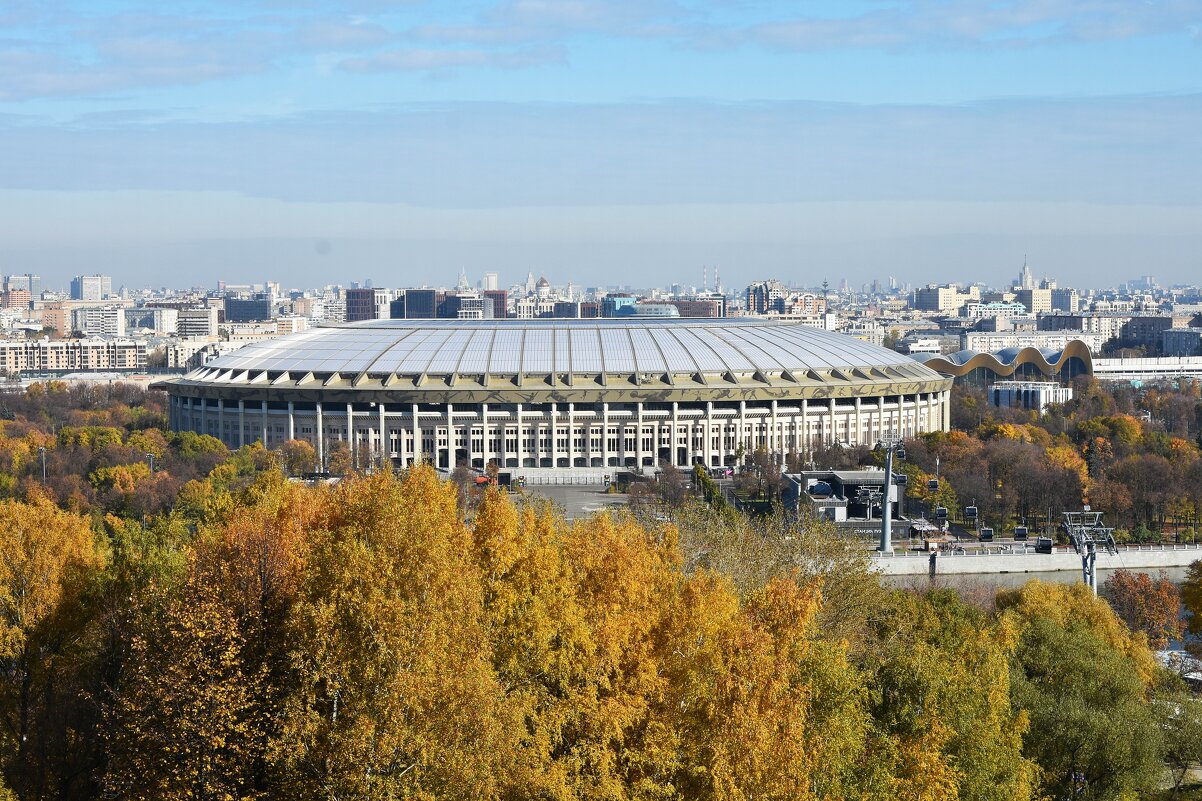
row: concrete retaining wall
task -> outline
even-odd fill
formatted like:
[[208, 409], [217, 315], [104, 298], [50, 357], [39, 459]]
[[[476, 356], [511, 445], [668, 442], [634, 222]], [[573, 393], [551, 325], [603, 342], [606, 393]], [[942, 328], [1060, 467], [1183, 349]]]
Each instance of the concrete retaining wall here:
[[[1073, 549], [1057, 548], [1053, 554], [1037, 554], [1029, 546], [1024, 553], [1003, 553], [995, 548], [987, 552], [959, 554], [944, 552], [937, 557], [936, 575], [954, 575], [1068, 571], [1081, 572], [1081, 558]], [[1120, 546], [1117, 556], [1098, 551], [1097, 568], [1101, 570], [1127, 569], [1147, 572], [1161, 568], [1183, 567], [1202, 559], [1202, 545], [1147, 545], [1143, 546]], [[892, 555], [874, 554], [873, 563], [875, 569], [886, 575], [928, 575], [930, 554], [923, 552], [896, 552]]]

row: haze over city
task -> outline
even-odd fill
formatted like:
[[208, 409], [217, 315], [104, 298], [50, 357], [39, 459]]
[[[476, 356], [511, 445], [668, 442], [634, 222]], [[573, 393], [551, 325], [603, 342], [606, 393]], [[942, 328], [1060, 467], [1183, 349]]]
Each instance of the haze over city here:
[[696, 280], [701, 265], [719, 265], [731, 285], [770, 274], [803, 284], [846, 278], [854, 284], [891, 275], [908, 282], [986, 280], [1012, 275], [1027, 254], [1034, 271], [1086, 287], [1115, 284], [1134, 274], [1155, 273], [1165, 285], [1196, 277], [1202, 240], [1199, 2], [841, 2], [787, 3], [553, 2], [393, 3], [349, 0], [303, 4], [200, 2], [153, 7], [131, 2], [7, 3], [0, 15], [0, 145], [9, 156], [0, 163], [0, 260], [6, 272], [36, 272], [55, 286], [82, 272], [104, 271], [126, 285], [198, 284], [285, 273], [299, 285], [370, 275], [380, 285], [417, 285], [430, 276], [495, 270], [508, 282], [533, 272], [583, 283], [601, 269], [613, 284]]

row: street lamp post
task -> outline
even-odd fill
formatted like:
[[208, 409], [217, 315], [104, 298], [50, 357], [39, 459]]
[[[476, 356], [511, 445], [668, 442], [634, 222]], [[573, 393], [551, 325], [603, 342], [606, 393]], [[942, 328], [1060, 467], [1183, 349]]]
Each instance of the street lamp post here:
[[155, 454], [148, 452], [145, 455], [149, 461], [149, 466], [151, 474], [153, 474], [155, 469], [154, 464]]

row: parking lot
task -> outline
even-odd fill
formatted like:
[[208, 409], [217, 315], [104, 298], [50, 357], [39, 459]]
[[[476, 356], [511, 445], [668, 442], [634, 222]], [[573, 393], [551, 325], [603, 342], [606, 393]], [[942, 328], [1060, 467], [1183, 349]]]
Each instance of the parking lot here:
[[528, 494], [546, 497], [563, 509], [568, 519], [580, 518], [608, 508], [622, 508], [626, 506], [627, 496], [623, 494], [606, 494], [604, 485], [539, 485], [527, 486], [524, 491]]

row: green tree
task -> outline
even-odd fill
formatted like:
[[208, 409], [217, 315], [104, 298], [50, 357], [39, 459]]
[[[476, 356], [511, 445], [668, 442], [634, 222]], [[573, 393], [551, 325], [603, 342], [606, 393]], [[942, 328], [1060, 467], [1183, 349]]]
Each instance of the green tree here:
[[1103, 600], [1095, 598], [1085, 585], [1055, 586], [1033, 581], [1021, 590], [998, 596], [1006, 624], [1014, 626], [1018, 636], [1011, 662], [1012, 694], [1016, 707], [1026, 710], [1031, 724], [1024, 741], [1025, 752], [1040, 766], [1041, 791], [1052, 798], [1119, 799], [1139, 797], [1157, 787], [1162, 771], [1162, 728], [1149, 701], [1156, 666], [1141, 637], [1132, 637]]
[[1011, 704], [1007, 645], [1010, 635], [979, 610], [965, 604], [949, 589], [921, 596], [897, 591], [877, 615], [875, 635], [865, 666], [871, 678], [872, 712], [880, 736], [888, 741], [898, 792], [908, 797], [1021, 800], [1031, 798], [1036, 770], [1023, 753], [1022, 737], [1027, 725], [1026, 714]]

